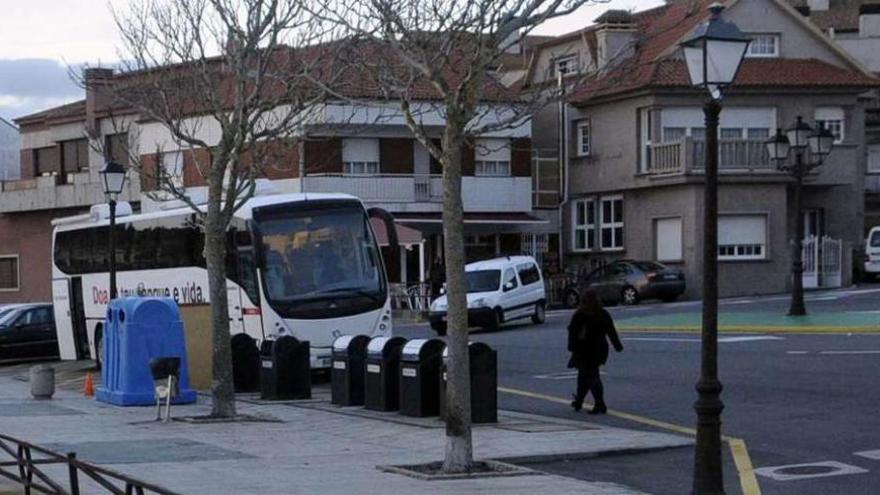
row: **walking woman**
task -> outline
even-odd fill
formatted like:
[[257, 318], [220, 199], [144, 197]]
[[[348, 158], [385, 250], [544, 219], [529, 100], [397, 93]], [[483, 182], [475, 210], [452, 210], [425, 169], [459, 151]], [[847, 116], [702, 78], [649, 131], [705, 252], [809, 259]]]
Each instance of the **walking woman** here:
[[609, 352], [608, 343], [609, 338], [617, 352], [621, 352], [623, 349], [610, 314], [602, 308], [595, 292], [588, 290], [580, 293], [580, 303], [568, 327], [568, 350], [572, 353], [567, 367], [578, 369], [577, 382], [577, 390], [571, 405], [575, 411], [581, 411], [586, 394], [592, 390], [594, 401], [594, 407], [588, 414], [603, 414], [607, 412], [599, 370], [600, 366], [606, 363]]

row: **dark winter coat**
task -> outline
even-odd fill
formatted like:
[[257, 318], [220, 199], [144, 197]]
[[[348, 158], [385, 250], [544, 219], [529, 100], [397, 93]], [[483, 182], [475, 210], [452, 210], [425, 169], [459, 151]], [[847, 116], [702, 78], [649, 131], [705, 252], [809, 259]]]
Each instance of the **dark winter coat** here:
[[597, 314], [590, 314], [579, 312], [575, 312], [568, 327], [568, 349], [572, 355], [567, 367], [580, 369], [585, 368], [597, 367], [606, 363], [609, 354], [608, 339], [610, 339], [616, 351], [620, 353], [623, 349], [610, 314], [603, 309]]

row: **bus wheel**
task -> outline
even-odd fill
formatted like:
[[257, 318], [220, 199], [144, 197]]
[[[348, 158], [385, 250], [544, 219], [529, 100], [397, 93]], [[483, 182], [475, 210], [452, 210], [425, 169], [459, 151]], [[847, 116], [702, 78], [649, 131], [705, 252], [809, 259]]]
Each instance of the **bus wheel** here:
[[99, 324], [95, 330], [95, 353], [96, 369], [101, 371], [104, 356], [103, 355], [104, 352], [103, 347], [103, 327]]

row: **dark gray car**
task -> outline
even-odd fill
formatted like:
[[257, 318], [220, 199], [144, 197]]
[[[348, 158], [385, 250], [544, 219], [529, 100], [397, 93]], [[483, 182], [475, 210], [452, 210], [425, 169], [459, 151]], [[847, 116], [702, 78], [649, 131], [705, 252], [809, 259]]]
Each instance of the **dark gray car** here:
[[48, 358], [57, 357], [59, 352], [52, 304], [23, 304], [10, 309], [0, 310], [3, 314], [0, 318], [0, 361], [15, 361], [39, 358]]
[[653, 261], [642, 261], [623, 260], [610, 263], [591, 272], [579, 281], [576, 288], [571, 288], [566, 297], [566, 303], [570, 305], [577, 302], [575, 296], [584, 289], [592, 289], [604, 304], [613, 305], [618, 304], [633, 305], [644, 299], [660, 299], [664, 301], [675, 301], [685, 290], [686, 285], [684, 275], [680, 270], [674, 269]]

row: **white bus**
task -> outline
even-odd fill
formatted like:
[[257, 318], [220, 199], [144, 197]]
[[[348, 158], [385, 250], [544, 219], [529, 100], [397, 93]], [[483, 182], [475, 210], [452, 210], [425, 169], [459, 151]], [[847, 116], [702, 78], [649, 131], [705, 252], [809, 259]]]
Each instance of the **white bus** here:
[[[251, 198], [236, 214], [227, 236], [227, 283], [231, 334], [245, 332], [258, 341], [288, 335], [310, 342], [312, 368], [329, 368], [332, 341], [339, 336], [348, 334], [391, 335], [391, 307], [385, 271], [370, 219], [377, 216], [385, 222], [391, 246], [397, 243], [392, 216], [377, 207], [367, 210], [358, 198], [340, 194], [279, 194]], [[119, 296], [162, 296], [174, 298], [181, 306], [210, 304], [207, 273], [203, 251], [204, 238], [189, 207], [131, 215], [130, 205], [121, 203], [117, 217], [116, 238], [117, 290]], [[107, 205], [93, 206], [92, 213], [53, 221], [53, 300], [61, 359], [101, 358], [103, 321], [109, 299], [108, 248], [109, 223]]]

